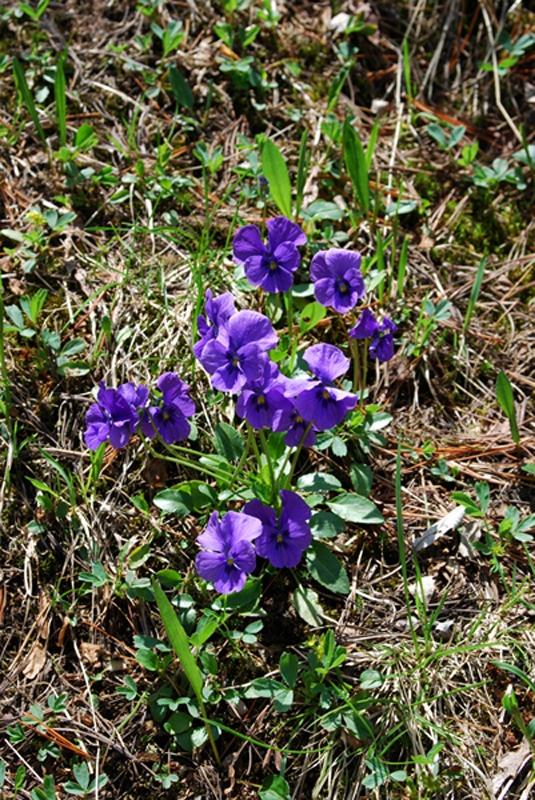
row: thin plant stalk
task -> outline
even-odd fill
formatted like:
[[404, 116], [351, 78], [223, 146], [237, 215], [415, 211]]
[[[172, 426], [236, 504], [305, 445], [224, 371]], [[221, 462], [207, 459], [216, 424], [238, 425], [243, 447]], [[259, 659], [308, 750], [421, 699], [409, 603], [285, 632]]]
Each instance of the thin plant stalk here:
[[396, 504], [396, 524], [400, 559], [404, 589], [405, 602], [411, 635], [416, 655], [419, 660], [420, 650], [418, 639], [412, 619], [407, 567], [403, 522], [401, 488], [401, 435], [398, 440], [398, 444], [396, 464], [395, 486]]
[[[310, 422], [305, 430], [294, 455], [293, 461], [291, 467], [290, 472], [286, 481], [285, 488], [287, 489], [290, 487], [294, 472], [297, 465], [297, 461], [305, 440], [308, 433], [311, 429], [313, 424], [314, 423]], [[282, 477], [283, 472], [286, 465], [286, 461], [281, 472], [280, 477]]]

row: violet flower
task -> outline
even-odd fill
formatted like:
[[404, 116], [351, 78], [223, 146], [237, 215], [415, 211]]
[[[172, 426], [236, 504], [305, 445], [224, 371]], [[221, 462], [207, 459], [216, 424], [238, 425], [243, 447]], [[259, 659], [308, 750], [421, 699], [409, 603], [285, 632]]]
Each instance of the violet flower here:
[[268, 559], [274, 567], [280, 568], [287, 567], [295, 567], [300, 561], [303, 551], [311, 544], [312, 536], [308, 521], [311, 516], [311, 509], [301, 497], [293, 492], [281, 489], [280, 494], [282, 501], [282, 510], [278, 520], [275, 509], [269, 506], [264, 506], [261, 501], [256, 499], [247, 503], [244, 508], [244, 513], [257, 518], [263, 524], [260, 536], [256, 539], [255, 544], [257, 554]]
[[397, 326], [386, 316], [380, 326], [370, 309], [364, 309], [362, 314], [356, 324], [349, 332], [350, 336], [355, 339], [372, 339], [368, 350], [370, 358], [385, 362], [390, 361], [394, 354], [394, 342], [393, 335], [397, 330]]
[[369, 347], [369, 354], [372, 359], [376, 359], [383, 363], [391, 360], [394, 355], [394, 342], [393, 335], [397, 330], [397, 326], [387, 317], [385, 317], [382, 324], [378, 335], [374, 338]]
[[372, 338], [378, 334], [380, 330], [380, 326], [370, 309], [365, 308], [362, 313], [355, 326], [349, 331], [349, 335], [353, 338], [359, 340], [361, 339]]
[[104, 382], [101, 382], [96, 402], [90, 406], [85, 416], [86, 428], [83, 436], [88, 449], [95, 450], [104, 442], [109, 439], [110, 444], [116, 449], [124, 448], [135, 431], [139, 420], [137, 408], [141, 408], [147, 401], [149, 392], [145, 386], [141, 385], [136, 389], [133, 383], [127, 383], [120, 386], [117, 390], [106, 388]]
[[269, 293], [285, 292], [293, 285], [293, 274], [300, 266], [300, 256], [297, 246], [306, 244], [306, 235], [298, 225], [285, 217], [281, 216], [267, 220], [268, 240], [267, 246], [262, 242], [259, 228], [255, 225], [248, 225], [241, 228], [236, 234], [233, 241], [233, 251], [235, 263], [243, 265], [246, 277], [253, 286], [260, 286]]
[[212, 377], [212, 385], [218, 390], [234, 393], [239, 392], [246, 384], [262, 379], [267, 359], [266, 352], [272, 349], [278, 343], [278, 338], [269, 319], [259, 312], [251, 311], [241, 311], [229, 318], [225, 327], [220, 329], [218, 338], [207, 343], [202, 352], [201, 363]]
[[[314, 445], [316, 441], [316, 428], [313, 423], [308, 431], [310, 423], [301, 416], [293, 402], [291, 408], [278, 411], [274, 416], [272, 428], [274, 432], [287, 432], [284, 441], [288, 447], [296, 447], [302, 442], [303, 447], [310, 447]], [[306, 430], [306, 437], [302, 440]]]
[[360, 270], [361, 256], [358, 252], [340, 249], [332, 249], [314, 254], [310, 268], [310, 276], [314, 284], [314, 290], [316, 301], [326, 307], [332, 307], [342, 315], [355, 307], [358, 301], [365, 293], [365, 285]]
[[265, 427], [272, 429], [275, 413], [292, 408], [292, 402], [285, 397], [283, 384], [279, 381], [281, 377], [277, 365], [266, 359], [263, 376], [258, 380], [246, 384], [237, 401], [236, 412], [240, 417], [245, 418], [253, 428], [259, 430]]
[[255, 551], [251, 543], [262, 533], [262, 526], [259, 520], [244, 513], [229, 511], [219, 522], [218, 512], [214, 511], [210, 517], [207, 527], [197, 540], [200, 545], [210, 552], [201, 552], [196, 556], [195, 563], [198, 574], [204, 579], [213, 583], [216, 590], [222, 594], [229, 594], [235, 591], [241, 591], [245, 583], [247, 574], [252, 572], [256, 565]]
[[328, 430], [343, 421], [348, 411], [354, 408], [358, 400], [358, 396], [329, 385], [348, 371], [350, 361], [344, 355], [340, 349], [330, 344], [319, 344], [308, 348], [304, 355], [305, 360], [318, 380], [313, 382], [312, 387], [302, 391], [296, 398], [296, 408], [303, 419], [313, 421], [317, 431]]
[[217, 338], [220, 328], [227, 324], [229, 318], [236, 313], [234, 298], [232, 294], [228, 292], [213, 298], [211, 289], [207, 289], [206, 294], [205, 311], [206, 317], [201, 315], [197, 316], [197, 328], [200, 338], [193, 347], [193, 351], [196, 358], [200, 359], [205, 346], [210, 341]]
[[166, 444], [172, 444], [187, 438], [192, 427], [186, 418], [195, 414], [195, 403], [188, 395], [190, 387], [181, 380], [177, 374], [168, 371], [160, 376], [157, 383], [158, 388], [162, 393], [162, 407], [153, 406], [149, 408], [140, 425], [142, 433], [149, 438], [155, 436], [155, 428]]

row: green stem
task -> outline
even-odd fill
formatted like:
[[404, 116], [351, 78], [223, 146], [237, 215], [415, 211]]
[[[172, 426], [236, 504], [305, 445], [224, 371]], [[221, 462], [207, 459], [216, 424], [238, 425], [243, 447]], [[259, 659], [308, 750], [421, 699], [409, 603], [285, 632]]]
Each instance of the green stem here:
[[[148, 451], [153, 457], [194, 469], [216, 480], [224, 480], [226, 483], [229, 479], [229, 473], [215, 468], [211, 468], [199, 463], [198, 461], [194, 462], [190, 459], [172, 456], [159, 453], [154, 449], [147, 439], [143, 439]], [[159, 436], [160, 441], [167, 450], [171, 450], [171, 446], [167, 445]], [[187, 451], [184, 447], [183, 449]]]
[[[294, 472], [297, 465], [298, 458], [302, 448], [305, 440], [308, 433], [311, 429], [313, 424], [314, 423], [310, 422], [305, 430], [294, 455], [294, 457], [288, 478], [286, 479], [285, 489], [288, 489], [290, 487]], [[282, 472], [281, 475], [282, 478]]]
[[4, 313], [3, 290], [3, 283], [0, 276], [0, 366], [3, 388], [3, 398], [1, 402], [5, 417], [5, 422], [11, 438], [13, 433], [11, 422], [10, 411], [12, 403], [11, 402], [10, 386], [5, 359], [4, 342]]
[[287, 312], [288, 335], [292, 340], [293, 336], [293, 299], [291, 287], [284, 295]]
[[363, 354], [362, 373], [362, 389], [360, 393], [359, 402], [360, 411], [363, 409], [364, 401], [364, 397], [366, 382], [367, 375], [368, 355], [368, 338], [364, 342]]
[[269, 451], [266, 438], [263, 430], [259, 430], [259, 438], [261, 442], [264, 453], [266, 457], [267, 462], [270, 475], [271, 482], [271, 486], [272, 498], [276, 497], [276, 491], [275, 476], [273, 464]]
[[252, 441], [253, 435], [253, 430], [249, 425], [247, 439], [244, 448], [244, 450], [241, 456], [234, 472], [231, 477], [229, 486], [231, 490], [232, 489], [240, 473], [242, 467], [248, 455], [251, 448]]

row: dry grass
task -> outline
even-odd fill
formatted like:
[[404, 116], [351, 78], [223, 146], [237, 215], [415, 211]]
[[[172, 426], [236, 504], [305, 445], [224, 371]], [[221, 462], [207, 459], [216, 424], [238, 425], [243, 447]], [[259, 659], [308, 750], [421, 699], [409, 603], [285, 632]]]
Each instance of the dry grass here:
[[[253, 798], [266, 776], [283, 771], [295, 798], [528, 798], [532, 787], [531, 750], [501, 703], [513, 676], [491, 662], [505, 662], [530, 674], [533, 658], [533, 545], [501, 541], [497, 532], [507, 506], [533, 513], [533, 476], [520, 468], [535, 461], [532, 176], [525, 168], [526, 190], [504, 181], [490, 190], [473, 190], [470, 167], [461, 167], [427, 135], [421, 111], [467, 127], [464, 143], [479, 140], [478, 164], [512, 156], [521, 122], [529, 141], [533, 120], [529, 83], [534, 51], [527, 51], [499, 82], [479, 62], [492, 61], [493, 41], [504, 28], [513, 41], [533, 29], [534, 14], [518, 6], [451, 0], [441, 4], [277, 3], [281, 19], [243, 50], [235, 31], [257, 21], [258, 1], [244, 11], [226, 15], [218, 3], [137, 3], [70, 1], [50, 4], [38, 23], [7, 2], [0, 13], [0, 52], [19, 57], [34, 95], [47, 140], [45, 149], [16, 90], [10, 63], [0, 73], [1, 228], [28, 235], [40, 231], [35, 270], [24, 272], [20, 246], [3, 232], [1, 266], [5, 306], [44, 288], [48, 293], [37, 327], [58, 331], [63, 344], [81, 336], [89, 373], [61, 377], [51, 354], [12, 331], [4, 337], [12, 407], [0, 423], [4, 450], [0, 544], [0, 757], [7, 763], [4, 797], [15, 797], [15, 770], [26, 765], [25, 798], [50, 774], [62, 799], [75, 762], [109, 778], [98, 798]], [[329, 543], [350, 574], [351, 590], [346, 599], [315, 586], [329, 617], [323, 630], [308, 628], [291, 607], [292, 580], [283, 574], [265, 581], [262, 603], [264, 628], [253, 643], [213, 637], [219, 671], [209, 682], [242, 698], [211, 707], [222, 726], [222, 770], [216, 769], [207, 744], [188, 753], [152, 714], [148, 700], [165, 679], [137, 662], [134, 636], [166, 637], [155, 605], [142, 591], [133, 591], [127, 565], [139, 546], [150, 545], [150, 557], [134, 573], [141, 580], [169, 567], [179, 572], [199, 614], [212, 603], [192, 568], [203, 517], [161, 515], [152, 502], [157, 491], [198, 475], [148, 455], [137, 440], [124, 451], [107, 450], [98, 484], [90, 484], [91, 461], [82, 439], [84, 416], [96, 383], [148, 382], [172, 368], [195, 387], [199, 449], [211, 453], [214, 425], [232, 419], [232, 404], [214, 406], [207, 377], [191, 357], [193, 326], [205, 286], [234, 289], [239, 307], [256, 307], [262, 301], [237, 286], [228, 246], [233, 226], [262, 220], [253, 172], [234, 186], [258, 135], [264, 133], [280, 146], [294, 179], [301, 131], [308, 128], [311, 157], [304, 205], [320, 199], [353, 205], [351, 185], [336, 165], [341, 147], [324, 133], [330, 87], [342, 64], [339, 46], [345, 40], [359, 49], [332, 112], [339, 120], [352, 113], [365, 145], [375, 121], [375, 101], [384, 101], [371, 178], [381, 197], [418, 199], [418, 211], [377, 223], [384, 239], [397, 224], [397, 254], [405, 235], [410, 239], [404, 296], [387, 307], [400, 323], [399, 351], [391, 363], [378, 369], [371, 399], [394, 417], [386, 438], [365, 456], [374, 476], [372, 496], [387, 520], [379, 530], [352, 525]], [[354, 712], [366, 698], [375, 737], [373, 746], [347, 720], [329, 728], [327, 712], [301, 685], [294, 707], [280, 715], [269, 700], [242, 695], [254, 677], [278, 677], [281, 652], [294, 651], [302, 668], [329, 628], [348, 656], [331, 680]], [[426, 610], [408, 620], [396, 530], [395, 472], [398, 435], [404, 445], [401, 476], [409, 581], [417, 580], [411, 542], [454, 507], [451, 491], [473, 492], [475, 481], [486, 481], [492, 490], [487, 520], [496, 560], [472, 546], [485, 535], [473, 520], [419, 554], [419, 571], [436, 582]], [[75, 157], [77, 168], [99, 172], [70, 187], [60, 159], [50, 69], [66, 46], [67, 143], [88, 122], [98, 142]], [[451, 316], [439, 322], [421, 351], [406, 356], [402, 347], [413, 342], [424, 297], [450, 300]], [[516, 448], [496, 399], [495, 382], [502, 369], [513, 384], [522, 439]], [[238, 88], [219, 67], [250, 54], [265, 74], [266, 89]], [[304, 455], [299, 470], [332, 472], [346, 487], [355, 449], [343, 460], [325, 451]], [[346, 219], [331, 224], [368, 257], [377, 249], [372, 225]], [[195, 106], [177, 115], [168, 77], [169, 65], [178, 64], [194, 94]], [[362, 14], [378, 30], [345, 38], [328, 26], [334, 13]], [[370, 757], [406, 771], [410, 779], [369, 789]], [[222, 149], [223, 161], [206, 186], [194, 149], [198, 140]], [[64, 232], [53, 232], [27, 212], [71, 208], [77, 216]], [[165, 58], [151, 21], [165, 30], [173, 19], [182, 19], [186, 38]], [[478, 264], [488, 256], [479, 299], [466, 331], [462, 330]], [[524, 681], [513, 679], [522, 718], [529, 724], [535, 699]], [[217, 39], [213, 24], [227, 22], [235, 32], [234, 51]], [[80, 579], [99, 560], [109, 578], [97, 586]], [[37, 502], [38, 490], [29, 477], [58, 493], [48, 509]], [[403, 62], [403, 37], [409, 44], [412, 103], [408, 99]], [[364, 670], [377, 670], [383, 682], [366, 692], [360, 685]], [[324, 245], [327, 231], [314, 222], [308, 224], [309, 241]], [[137, 686], [135, 699], [116, 693], [128, 675]], [[47, 699], [66, 693], [65, 710], [53, 711]], [[156, 778], [166, 771], [180, 778], [168, 789]], [[54, 743], [58, 752], [36, 757], [45, 742]], [[35, 703], [44, 710], [41, 729], [35, 726]], [[143, 495], [148, 514], [130, 500]], [[435, 610], [445, 633], [429, 622]], [[252, 620], [234, 616], [240, 631]], [[186, 695], [186, 686], [174, 683], [177, 696]], [[109, 166], [115, 184], [101, 177]]]

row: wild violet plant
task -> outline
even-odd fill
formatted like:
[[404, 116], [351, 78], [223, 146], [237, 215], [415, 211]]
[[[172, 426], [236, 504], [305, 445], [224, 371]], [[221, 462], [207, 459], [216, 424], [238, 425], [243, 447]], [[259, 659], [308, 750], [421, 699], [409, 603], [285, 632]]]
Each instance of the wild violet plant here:
[[[385, 362], [393, 358], [395, 325], [387, 316], [380, 323], [366, 306], [357, 319], [355, 309], [366, 293], [359, 252], [332, 249], [316, 253], [311, 261], [310, 276], [317, 305], [335, 310], [345, 326], [353, 363], [353, 381], [346, 379], [352, 361], [338, 346], [325, 342], [304, 345], [302, 327], [294, 329], [292, 287], [302, 257], [298, 248], [306, 244], [306, 235], [296, 223], [282, 216], [266, 221], [268, 241], [265, 245], [257, 225], [242, 226], [233, 239], [234, 262], [242, 266], [249, 283], [271, 294], [282, 294], [288, 312], [288, 329], [281, 337], [266, 314], [255, 310], [237, 310], [233, 296], [229, 291], [215, 297], [210, 287], [206, 290], [204, 313], [197, 318], [198, 339], [193, 346], [194, 355], [211, 380], [214, 390], [235, 398], [235, 412], [248, 432], [245, 443], [237, 430], [233, 434], [243, 444], [235, 468], [223, 459], [209, 458], [179, 443], [189, 438], [195, 407], [189, 388], [176, 373], [166, 372], [157, 379], [157, 397], [152, 397], [148, 387], [128, 382], [113, 390], [101, 383], [94, 403], [86, 413], [85, 443], [93, 451], [106, 442], [116, 449], [123, 448], [137, 434], [151, 451], [156, 440], [166, 452], [161, 457], [193, 467], [217, 483], [220, 493], [205, 485], [211, 504], [234, 504], [220, 517], [218, 510], [212, 511], [207, 526], [197, 541], [201, 549], [195, 560], [196, 572], [223, 596], [242, 590], [261, 558], [270, 563], [269, 569], [296, 568], [311, 548], [316, 548], [307, 562], [314, 576], [322, 583], [320, 561], [337, 558], [320, 542], [314, 542], [320, 522], [338, 526], [331, 518], [359, 522], [381, 522], [381, 514], [367, 497], [346, 493], [327, 503], [331, 511], [314, 513], [315, 506], [325, 499], [318, 492], [342, 490], [335, 477], [313, 475], [309, 485], [303, 483], [305, 498], [293, 487], [293, 477], [302, 448], [310, 448], [349, 418], [351, 430], [362, 422], [367, 357]], [[261, 481], [248, 467], [248, 456], [253, 456]]]

